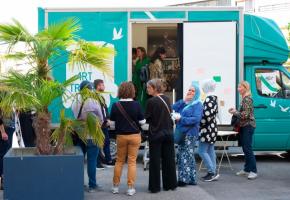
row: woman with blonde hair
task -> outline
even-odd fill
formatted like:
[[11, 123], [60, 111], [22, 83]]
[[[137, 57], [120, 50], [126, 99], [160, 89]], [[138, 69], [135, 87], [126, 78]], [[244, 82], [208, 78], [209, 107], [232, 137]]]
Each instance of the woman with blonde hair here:
[[240, 128], [240, 141], [245, 157], [245, 162], [244, 169], [236, 173], [236, 175], [241, 176], [247, 176], [248, 179], [253, 179], [257, 178], [257, 174], [256, 161], [255, 156], [253, 152], [252, 147], [253, 136], [256, 125], [254, 115], [253, 100], [251, 94], [249, 82], [243, 81], [238, 85], [238, 90], [241, 96], [242, 96], [242, 100], [241, 105], [239, 111], [238, 111], [234, 108], [229, 108], [229, 113], [230, 113], [238, 117], [240, 120], [239, 124]]

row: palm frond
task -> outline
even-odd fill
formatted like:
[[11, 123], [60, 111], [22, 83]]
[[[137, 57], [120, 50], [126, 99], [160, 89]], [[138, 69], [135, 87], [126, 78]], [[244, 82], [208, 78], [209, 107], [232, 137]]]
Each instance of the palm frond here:
[[60, 97], [64, 94], [65, 90], [66, 89], [62, 83], [56, 81], [48, 80], [40, 80], [37, 87], [34, 92], [36, 97], [39, 101], [42, 106], [42, 108], [37, 108], [40, 109], [44, 109], [48, 107], [52, 102], [54, 100], [59, 97]]
[[50, 24], [48, 28], [41, 32], [37, 34], [37, 37], [42, 38], [48, 40], [56, 41], [59, 40], [63, 41], [67, 40], [71, 40], [75, 37], [76, 37], [75, 33], [79, 31], [81, 28], [80, 24], [79, 23], [79, 19], [75, 18], [70, 18], [64, 21], [52, 24]]
[[26, 58], [30, 56], [31, 55], [23, 52], [16, 52], [14, 53], [10, 53], [3, 56], [4, 59], [11, 60], [21, 60]]
[[114, 49], [110, 47], [95, 44], [81, 40], [75, 44], [76, 48], [75, 49], [71, 51], [71, 53], [69, 57], [69, 62], [70, 66], [74, 66], [74, 65], [80, 68], [81, 69], [83, 69], [89, 64], [94, 67], [105, 73], [106, 75], [111, 76], [112, 76], [112, 72], [110, 68], [111, 64], [111, 60], [115, 53]]
[[10, 51], [13, 47], [13, 46], [19, 42], [29, 43], [33, 41], [34, 39], [33, 35], [30, 34], [27, 30], [27, 29], [22, 26], [17, 20], [13, 19], [13, 23], [1, 24], [0, 25], [0, 41], [3, 42], [7, 43], [9, 46], [8, 50]]
[[87, 127], [89, 131], [88, 132], [90, 136], [91, 136], [94, 143], [101, 148], [103, 147], [104, 143], [104, 138], [105, 138], [101, 128], [101, 124], [99, 118], [94, 114], [90, 112], [89, 114], [88, 112], [86, 123], [87, 123]]

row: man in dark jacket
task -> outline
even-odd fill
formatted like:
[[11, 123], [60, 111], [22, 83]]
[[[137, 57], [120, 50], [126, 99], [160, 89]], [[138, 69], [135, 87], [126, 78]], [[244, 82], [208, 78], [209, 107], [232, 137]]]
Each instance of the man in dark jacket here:
[[[104, 167], [102, 164], [102, 162], [108, 166], [108, 167], [113, 166], [114, 166], [114, 163], [111, 157], [110, 148], [110, 139], [108, 127], [109, 114], [108, 113], [108, 108], [105, 101], [104, 97], [102, 95], [101, 109], [102, 107], [102, 113], [104, 121], [102, 125], [102, 130], [104, 134], [105, 138], [104, 146], [103, 149], [104, 155], [103, 157], [105, 158], [102, 158], [102, 153], [100, 153], [98, 158], [97, 169], [104, 169]], [[105, 88], [104, 81], [100, 79], [96, 79], [95, 81], [94, 79], [94, 86], [96, 90], [96, 92], [104, 92]]]

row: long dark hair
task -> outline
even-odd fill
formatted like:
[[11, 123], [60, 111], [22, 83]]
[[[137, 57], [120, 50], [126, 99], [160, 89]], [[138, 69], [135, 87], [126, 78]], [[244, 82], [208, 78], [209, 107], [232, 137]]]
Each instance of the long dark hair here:
[[160, 54], [166, 54], [166, 51], [164, 47], [158, 47], [153, 54], [151, 58], [151, 62], [153, 63], [156, 61], [154, 60], [160, 59], [161, 60]]
[[147, 58], [147, 54], [146, 51], [144, 47], [137, 47], [137, 51], [139, 49], [143, 54], [142, 61], [146, 56]]

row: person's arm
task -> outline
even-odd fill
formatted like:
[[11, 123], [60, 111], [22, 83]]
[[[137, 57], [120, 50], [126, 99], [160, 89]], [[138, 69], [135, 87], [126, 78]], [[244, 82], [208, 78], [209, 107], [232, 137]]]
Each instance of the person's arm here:
[[145, 116], [146, 121], [149, 123], [152, 117], [152, 102], [150, 98], [147, 102], [145, 113], [144, 118]]
[[192, 110], [192, 112], [187, 112], [189, 113], [188, 115], [184, 115], [179, 119], [179, 123], [183, 124], [181, 125], [186, 125], [186, 126], [190, 125], [194, 125], [195, 124], [200, 123], [202, 116], [202, 107], [201, 103], [195, 105], [191, 108]]
[[137, 107], [137, 119], [139, 120], [139, 124], [142, 125], [146, 123], [146, 121], [144, 117], [144, 114], [143, 114], [141, 106], [139, 102], [136, 103]]
[[186, 103], [182, 100], [180, 100], [178, 101], [172, 105], [172, 109], [176, 112], [181, 112], [182, 110], [186, 105]]
[[4, 141], [8, 140], [8, 136], [5, 130], [2, 119], [0, 119], [0, 128], [1, 136], [2, 140], [6, 140]]
[[250, 117], [252, 113], [253, 107], [253, 103], [251, 98], [247, 97], [245, 97], [242, 103], [243, 110], [241, 112], [237, 111], [233, 114], [235, 115], [242, 119], [250, 119]]

